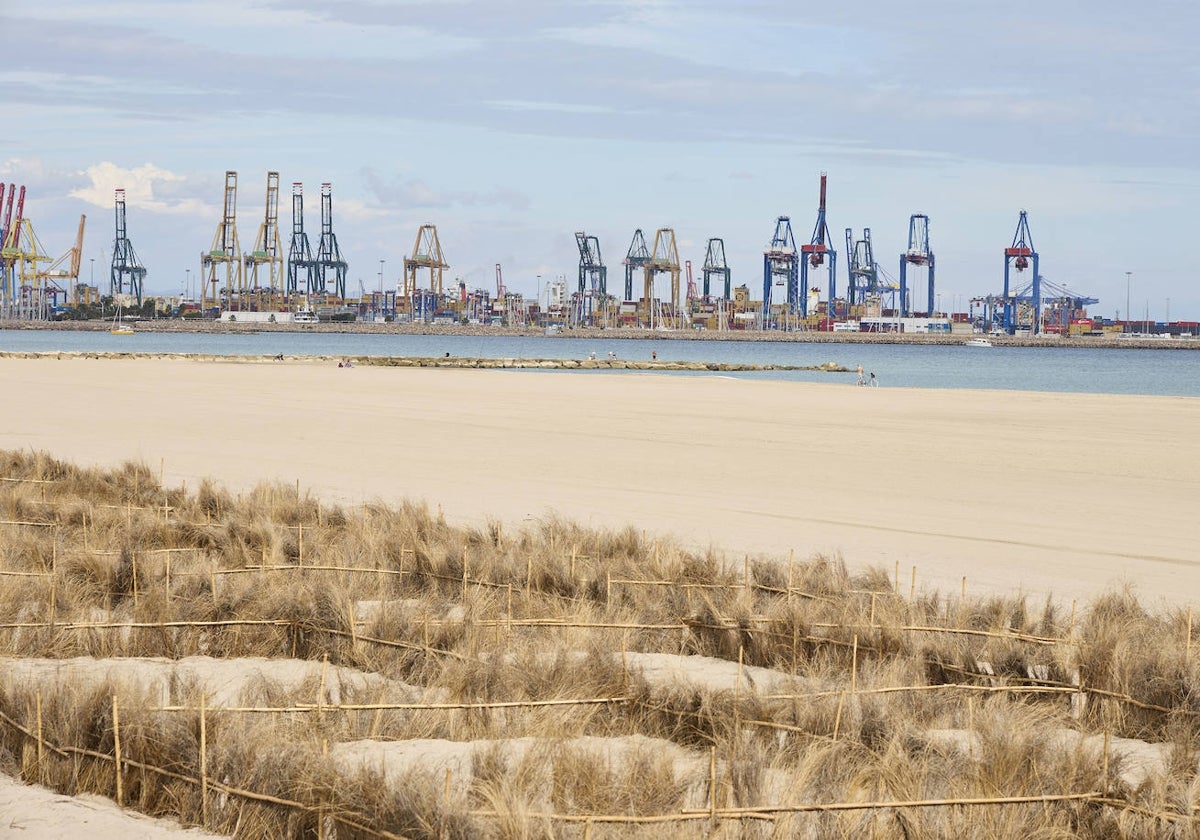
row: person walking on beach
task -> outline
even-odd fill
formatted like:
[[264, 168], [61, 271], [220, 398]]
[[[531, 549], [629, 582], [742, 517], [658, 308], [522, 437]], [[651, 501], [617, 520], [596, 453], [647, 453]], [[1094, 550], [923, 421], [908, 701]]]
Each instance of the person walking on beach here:
[[860, 363], [857, 367], [857, 380], [856, 384], [859, 386], [864, 386], [865, 384], [863, 368]]
[[872, 371], [869, 375], [869, 380], [868, 385], [871, 387], [878, 387], [878, 381], [875, 375]]

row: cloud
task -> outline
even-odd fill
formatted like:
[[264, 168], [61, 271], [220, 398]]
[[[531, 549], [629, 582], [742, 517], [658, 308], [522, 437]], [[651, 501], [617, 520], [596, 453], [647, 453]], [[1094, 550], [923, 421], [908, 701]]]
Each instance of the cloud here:
[[516, 190], [501, 188], [486, 191], [438, 189], [419, 179], [388, 179], [375, 169], [367, 168], [360, 171], [368, 191], [385, 207], [391, 209], [437, 209], [455, 206], [497, 206], [515, 211], [525, 211], [531, 205], [528, 196]]
[[68, 195], [98, 207], [113, 207], [115, 189], [124, 189], [127, 207], [144, 209], [160, 213], [180, 215], [213, 216], [217, 211], [214, 206], [186, 193], [189, 178], [149, 163], [133, 168], [124, 168], [107, 161], [87, 167], [85, 173], [88, 184], [73, 190]]

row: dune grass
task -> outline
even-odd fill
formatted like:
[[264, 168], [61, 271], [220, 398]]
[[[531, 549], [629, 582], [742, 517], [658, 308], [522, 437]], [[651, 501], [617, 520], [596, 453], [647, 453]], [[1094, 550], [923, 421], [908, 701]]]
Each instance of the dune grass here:
[[[1125, 590], [1072, 609], [1049, 600], [993, 595], [964, 598], [900, 586], [892, 569], [851, 572], [839, 558], [731, 558], [689, 551], [636, 530], [597, 531], [552, 517], [515, 532], [498, 523], [456, 528], [423, 505], [331, 507], [291, 486], [265, 484], [238, 496], [209, 481], [194, 489], [162, 487], [150, 468], [133, 462], [112, 470], [86, 469], [37, 453], [0, 452], [0, 656], [29, 662], [86, 657], [192, 662], [195, 658], [320, 662], [319, 674], [294, 684], [248, 679], [235, 703], [214, 703], [212, 687], [164, 669], [165, 686], [97, 670], [95, 680], [0, 680], [0, 769], [70, 794], [87, 791], [117, 798], [130, 807], [245, 838], [318, 837], [1008, 837], [1194, 837], [1200, 786], [1200, 678], [1190, 611], [1150, 612]], [[385, 760], [391, 746], [479, 742], [466, 764]], [[340, 667], [371, 678], [333, 683]], [[647, 668], [648, 656], [673, 665], [671, 675]]]

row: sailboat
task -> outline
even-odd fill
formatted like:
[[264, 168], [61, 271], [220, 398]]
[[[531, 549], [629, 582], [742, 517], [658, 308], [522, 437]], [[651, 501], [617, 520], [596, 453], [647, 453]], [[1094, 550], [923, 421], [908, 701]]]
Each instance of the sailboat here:
[[118, 302], [117, 310], [110, 328], [110, 333], [114, 335], [130, 335], [134, 334], [134, 330], [132, 326], [124, 323], [121, 319], [122, 311], [122, 306]]

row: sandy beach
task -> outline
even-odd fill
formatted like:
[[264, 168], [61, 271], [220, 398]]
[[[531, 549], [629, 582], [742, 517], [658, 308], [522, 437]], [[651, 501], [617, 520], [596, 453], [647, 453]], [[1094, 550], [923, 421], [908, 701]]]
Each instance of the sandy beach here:
[[1200, 589], [1195, 512], [1200, 503], [1200, 399], [903, 389], [659, 375], [354, 367], [312, 361], [50, 358], [0, 360], [0, 381], [9, 395], [0, 408], [0, 448], [41, 450], [85, 464], [110, 465], [141, 458], [172, 484], [212, 479], [237, 491], [265, 479], [295, 483], [339, 504], [423, 498], [458, 523], [496, 519], [513, 526], [553, 514], [604, 528], [631, 525], [693, 545], [782, 556], [841, 555], [853, 569], [879, 564], [920, 588], [987, 590], [1083, 598], [1127, 582], [1147, 605], [1192, 603]]

